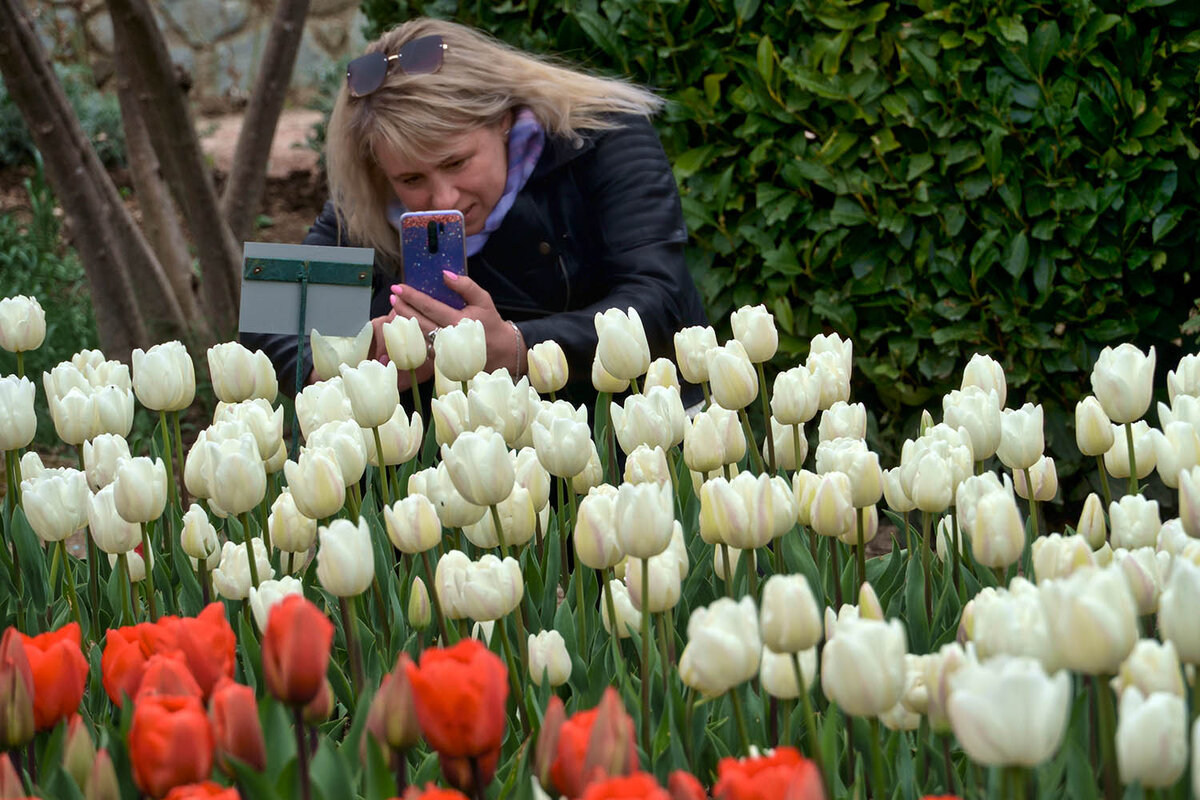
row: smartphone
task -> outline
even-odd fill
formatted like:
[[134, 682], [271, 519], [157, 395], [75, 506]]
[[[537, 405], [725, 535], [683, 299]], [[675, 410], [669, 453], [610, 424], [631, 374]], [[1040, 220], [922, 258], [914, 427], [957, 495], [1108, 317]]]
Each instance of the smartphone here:
[[448, 271], [465, 276], [468, 272], [463, 214], [456, 210], [432, 211], [403, 213], [400, 220], [401, 236], [402, 277], [404, 283], [456, 309], [463, 309], [466, 304], [461, 296], [446, 286], [442, 272]]

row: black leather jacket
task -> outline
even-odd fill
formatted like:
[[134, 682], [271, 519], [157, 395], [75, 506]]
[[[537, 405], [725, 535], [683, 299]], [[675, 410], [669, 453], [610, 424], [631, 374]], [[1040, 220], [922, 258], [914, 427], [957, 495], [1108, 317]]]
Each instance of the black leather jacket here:
[[[593, 315], [609, 308], [636, 308], [645, 328], [653, 357], [673, 357], [673, 333], [683, 327], [708, 324], [698, 291], [685, 263], [684, 250], [687, 235], [674, 177], [658, 137], [646, 118], [628, 117], [619, 128], [597, 132], [578, 140], [548, 137], [536, 167], [497, 231], [491, 235], [482, 251], [468, 260], [468, 275], [489, 292], [501, 316], [517, 323], [528, 347], [547, 339], [556, 340], [566, 353], [570, 371], [567, 399], [589, 403], [596, 396], [589, 379], [597, 340]], [[294, 386], [295, 337], [243, 334], [243, 343], [263, 349], [275, 364], [282, 388]], [[390, 313], [389, 286], [400, 278], [400, 265], [377, 254], [371, 310], [372, 318]], [[305, 244], [346, 246], [352, 244], [339, 229], [332, 201], [324, 209], [305, 238]], [[684, 404], [698, 400], [690, 386]], [[312, 358], [309, 354], [303, 372], [308, 375]]]

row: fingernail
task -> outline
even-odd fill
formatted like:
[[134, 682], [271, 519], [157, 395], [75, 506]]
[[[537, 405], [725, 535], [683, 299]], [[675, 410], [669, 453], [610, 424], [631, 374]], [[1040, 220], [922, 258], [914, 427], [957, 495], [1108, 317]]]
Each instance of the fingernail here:
[[395, 284], [390, 287], [392, 293], [398, 295], [402, 294], [403, 288], [402, 284]]
[[455, 281], [459, 278], [458, 274], [448, 270], [443, 270], [443, 275], [451, 281]]

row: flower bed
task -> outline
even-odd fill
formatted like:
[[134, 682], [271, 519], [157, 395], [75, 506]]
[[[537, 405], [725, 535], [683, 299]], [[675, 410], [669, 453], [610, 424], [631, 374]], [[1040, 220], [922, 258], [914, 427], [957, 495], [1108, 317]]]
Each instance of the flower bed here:
[[[313, 341], [322, 381], [305, 389], [294, 405], [305, 445], [290, 459], [274, 371], [264, 356], [227, 342], [207, 353], [218, 413], [184, 456], [177, 416], [196, 399], [193, 360], [178, 342], [134, 352], [132, 369], [87, 350], [42, 377], [56, 432], [79, 452], [79, 469], [45, 469], [32, 451], [35, 383], [22, 376], [22, 353], [39, 346], [46, 325], [35, 300], [0, 299], [0, 346], [17, 353], [18, 375], [0, 377], [0, 440], [8, 476], [0, 570], [7, 630], [0, 651], [0, 797], [386, 797], [412, 795], [723, 798], [916, 797], [926, 794], [1105, 797], [1200, 793], [1194, 666], [1200, 659], [1200, 435], [1200, 359], [1190, 355], [1169, 373], [1159, 429], [1148, 428], [1155, 360], [1127, 344], [1103, 351], [1075, 419], [1078, 448], [1097, 461], [1107, 496], [1089, 496], [1075, 530], [1044, 532], [1037, 509], [1059, 490], [1037, 405], [1009, 408], [1003, 370], [982, 354], [890, 470], [865, 445], [866, 410], [848, 402], [853, 345], [834, 336], [813, 339], [806, 363], [780, 373], [768, 392], [762, 365], [776, 353], [775, 322], [762, 306], [739, 309], [731, 320], [735, 338], [719, 346], [710, 328], [678, 334], [676, 361], [651, 361], [636, 313], [598, 316], [599, 345], [591, 379], [601, 395], [594, 415], [555, 398], [568, 379], [562, 353], [550, 342], [529, 350], [529, 377], [481, 373], [483, 336], [469, 320], [435, 338], [438, 394], [427, 414], [400, 405], [396, 370], [418, 368], [427, 348], [401, 320], [387, 331], [390, 363], [368, 362], [353, 341]], [[1139, 490], [1152, 473], [1179, 495], [1180, 518], [1165, 521]], [[131, 453], [126, 437], [138, 404], [160, 421], [149, 453]], [[865, 557], [884, 513], [897, 527], [887, 555]], [[679, 378], [704, 387], [704, 408], [684, 411]], [[86, 527], [89, 558], [70, 556], [62, 542]], [[753, 441], [752, 414], [772, 435]]]

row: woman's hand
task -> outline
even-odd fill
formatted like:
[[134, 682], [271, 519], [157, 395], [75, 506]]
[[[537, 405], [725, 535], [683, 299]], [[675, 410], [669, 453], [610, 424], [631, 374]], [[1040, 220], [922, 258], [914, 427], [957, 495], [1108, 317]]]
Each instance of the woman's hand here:
[[463, 318], [478, 319], [483, 325], [487, 344], [487, 362], [485, 368], [489, 371], [504, 367], [514, 371], [518, 361], [518, 337], [512, 326], [500, 316], [489, 293], [468, 277], [444, 271], [444, 281], [448, 287], [459, 294], [467, 304], [463, 309], [455, 309], [407, 285], [401, 284], [392, 287], [392, 305], [395, 314], [416, 318], [424, 334], [428, 335], [433, 330], [454, 325]]

